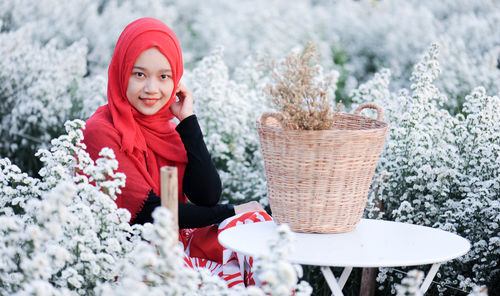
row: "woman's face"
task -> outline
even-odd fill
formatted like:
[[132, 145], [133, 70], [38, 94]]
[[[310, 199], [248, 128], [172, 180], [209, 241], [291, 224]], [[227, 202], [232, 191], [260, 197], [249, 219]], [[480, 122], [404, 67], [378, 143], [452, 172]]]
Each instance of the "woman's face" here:
[[142, 52], [138, 57], [132, 69], [127, 88], [126, 95], [129, 102], [137, 111], [145, 115], [152, 115], [156, 113], [167, 103], [171, 96], [174, 86], [171, 67], [167, 59], [155, 46]]

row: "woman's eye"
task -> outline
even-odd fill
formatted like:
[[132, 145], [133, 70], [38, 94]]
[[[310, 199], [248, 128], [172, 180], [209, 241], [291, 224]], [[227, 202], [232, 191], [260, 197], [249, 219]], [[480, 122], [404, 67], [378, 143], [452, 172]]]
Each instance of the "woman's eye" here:
[[135, 72], [134, 74], [135, 76], [140, 78], [145, 77], [144, 73], [139, 72]]
[[171, 78], [167, 75], [165, 74], [161, 74], [163, 75], [160, 75], [161, 79], [166, 79]]

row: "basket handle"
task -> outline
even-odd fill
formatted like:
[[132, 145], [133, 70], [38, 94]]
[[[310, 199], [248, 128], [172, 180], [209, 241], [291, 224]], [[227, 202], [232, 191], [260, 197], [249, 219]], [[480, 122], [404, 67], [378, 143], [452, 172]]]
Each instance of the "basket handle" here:
[[374, 104], [370, 103], [367, 103], [360, 105], [354, 112], [355, 115], [359, 115], [362, 110], [367, 108], [374, 109], [377, 111], [377, 120], [382, 121], [383, 117], [383, 109], [380, 107]]
[[282, 115], [279, 113], [264, 113], [263, 115], [262, 113], [260, 120], [263, 125], [266, 125], [266, 123], [269, 118], [272, 118], [276, 120], [281, 126], [283, 129], [283, 125], [282, 123], [283, 119], [283, 115]]

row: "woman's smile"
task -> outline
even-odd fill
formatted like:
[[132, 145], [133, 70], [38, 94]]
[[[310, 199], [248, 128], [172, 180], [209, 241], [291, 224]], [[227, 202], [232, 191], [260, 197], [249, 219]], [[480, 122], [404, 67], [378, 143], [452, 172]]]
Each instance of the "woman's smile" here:
[[149, 105], [147, 106], [152, 106], [156, 104], [160, 99], [158, 98], [140, 98], [144, 104]]

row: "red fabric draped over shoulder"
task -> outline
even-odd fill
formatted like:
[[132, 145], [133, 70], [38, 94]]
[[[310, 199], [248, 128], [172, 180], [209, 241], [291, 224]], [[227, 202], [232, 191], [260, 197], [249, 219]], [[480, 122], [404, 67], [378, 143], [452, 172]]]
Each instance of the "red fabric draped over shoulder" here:
[[[160, 195], [160, 168], [166, 165], [177, 166], [179, 176], [179, 200], [185, 202], [186, 200], [182, 192], [182, 179], [187, 161], [187, 155], [179, 135], [175, 129], [176, 124], [170, 121], [174, 117], [168, 108], [175, 99], [176, 90], [183, 73], [182, 53], [179, 42], [173, 31], [160, 21], [152, 18], [141, 18], [131, 23], [124, 29], [117, 42], [108, 71], [108, 104], [99, 108], [87, 121], [84, 133], [84, 141], [87, 146], [87, 150], [93, 159], [97, 158], [100, 150], [105, 146], [113, 149], [119, 163], [118, 171], [127, 174], [126, 185], [116, 202], [119, 207], [127, 208], [134, 218], [140, 209], [150, 190], [154, 190], [156, 194]], [[138, 112], [128, 101], [126, 94], [128, 83], [135, 61], [143, 51], [155, 46], [169, 61], [172, 71], [172, 78], [174, 82], [174, 88], [168, 103], [153, 115], [144, 115]]]

